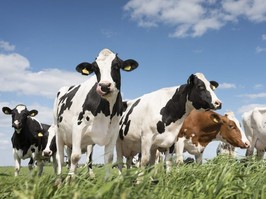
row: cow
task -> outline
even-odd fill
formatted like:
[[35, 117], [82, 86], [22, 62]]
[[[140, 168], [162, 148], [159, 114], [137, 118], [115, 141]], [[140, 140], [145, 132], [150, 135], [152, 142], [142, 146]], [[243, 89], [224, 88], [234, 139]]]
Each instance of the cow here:
[[185, 139], [184, 145], [185, 150], [191, 154], [195, 155], [196, 162], [202, 164], [202, 157], [204, 150], [209, 143], [214, 140], [218, 140], [227, 143], [236, 147], [247, 148], [251, 145], [242, 129], [241, 129], [239, 121], [235, 117], [233, 112], [228, 112], [224, 114], [226, 115], [221, 115], [213, 111], [206, 111], [202, 112], [193, 110], [188, 116], [185, 120], [181, 129], [178, 135], [178, 139]]
[[[41, 123], [33, 117], [38, 114], [38, 110], [28, 110], [26, 106], [22, 104], [18, 104], [15, 108], [12, 109], [8, 107], [3, 107], [2, 110], [4, 114], [12, 116], [12, 126], [15, 130], [11, 139], [13, 150], [13, 155], [15, 162], [15, 176], [18, 176], [20, 171], [21, 165], [21, 161], [30, 157], [30, 161], [28, 165], [29, 170], [31, 171], [33, 167], [34, 162], [37, 161], [38, 169], [38, 175], [40, 176], [43, 171], [43, 164], [44, 166], [43, 160], [45, 159], [42, 155], [42, 151], [46, 145], [49, 132], [50, 125], [45, 124]], [[56, 163], [55, 158], [53, 163]]]
[[108, 49], [103, 49], [99, 54], [93, 63], [84, 62], [77, 65], [76, 70], [83, 75], [88, 75], [94, 72], [95, 74], [86, 81], [78, 85], [67, 87], [60, 89], [55, 100], [54, 107], [54, 119], [57, 151], [58, 167], [58, 175], [60, 175], [62, 171], [62, 165], [64, 158], [64, 145], [72, 148], [71, 159], [71, 165], [68, 174], [69, 178], [75, 176], [76, 168], [81, 156], [81, 150], [89, 145], [97, 144], [104, 147], [104, 162], [107, 166], [105, 178], [108, 178], [111, 166], [115, 144], [118, 136], [119, 126], [119, 120], [122, 114], [123, 108], [121, 93], [121, 77], [120, 70], [131, 71], [138, 67], [138, 62], [132, 59], [124, 60], [120, 59], [117, 54]]
[[[117, 152], [117, 164], [121, 173], [123, 156], [133, 156], [140, 152], [141, 152], [141, 168], [146, 167], [148, 163], [154, 164], [156, 151], [160, 148], [167, 149], [176, 142], [178, 143], [177, 146], [181, 146], [176, 151], [183, 154], [185, 138], [181, 138], [177, 139], [178, 134], [183, 123], [188, 114], [194, 109], [200, 110], [213, 109], [221, 109], [222, 102], [217, 97], [213, 90], [218, 87], [218, 83], [215, 81], [208, 81], [202, 73], [190, 74], [187, 83], [180, 86], [165, 88], [146, 94], [136, 99], [127, 101], [127, 107], [120, 121], [119, 137], [117, 140], [116, 148]], [[125, 151], [123, 145], [127, 146], [130, 151]]]
[[235, 149], [237, 149], [232, 145], [231, 144], [220, 141], [217, 147], [216, 152], [217, 156], [220, 155], [228, 155], [230, 157], [234, 157], [232, 158], [236, 157], [236, 153]]
[[246, 156], [252, 156], [254, 153], [254, 149], [256, 149], [257, 153], [256, 155], [258, 159], [262, 159], [264, 155], [266, 148], [266, 107], [257, 107], [247, 112], [243, 113], [242, 118], [243, 125], [245, 133], [247, 137], [251, 144], [250, 148], [248, 148], [246, 152]]
[[[50, 133], [49, 134], [47, 143], [45, 148], [42, 153], [43, 156], [48, 157], [55, 156], [57, 151], [56, 142], [56, 138], [54, 130], [54, 125], [50, 125], [52, 126], [49, 129]], [[82, 149], [82, 153], [86, 153], [86, 163], [85, 165], [87, 166], [89, 175], [92, 177], [96, 176], [95, 175], [93, 172], [92, 167], [92, 158], [93, 146], [95, 145], [89, 145], [84, 149]], [[72, 148], [65, 146], [65, 150], [67, 155], [67, 161], [66, 161], [68, 169], [70, 168], [70, 161], [72, 150]]]

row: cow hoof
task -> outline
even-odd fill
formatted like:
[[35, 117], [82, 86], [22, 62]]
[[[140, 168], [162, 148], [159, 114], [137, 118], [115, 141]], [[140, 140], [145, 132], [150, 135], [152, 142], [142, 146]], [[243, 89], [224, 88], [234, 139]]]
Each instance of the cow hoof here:
[[63, 178], [59, 177], [55, 180], [54, 186], [58, 188], [60, 188], [62, 184], [62, 179]]

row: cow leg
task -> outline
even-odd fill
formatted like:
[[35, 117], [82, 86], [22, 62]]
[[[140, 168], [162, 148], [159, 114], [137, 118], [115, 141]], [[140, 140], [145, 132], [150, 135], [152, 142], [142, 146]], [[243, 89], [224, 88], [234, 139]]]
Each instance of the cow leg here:
[[86, 163], [88, 170], [89, 176], [93, 178], [95, 177], [95, 175], [92, 169], [92, 159], [93, 149], [93, 145], [89, 145], [87, 146], [87, 150], [86, 154], [87, 152], [86, 156], [87, 155], [86, 159]]
[[15, 171], [14, 175], [17, 176], [19, 175], [19, 173], [21, 166], [21, 160], [17, 153], [16, 152], [14, 148], [13, 151], [13, 155], [15, 163]]
[[37, 160], [38, 174], [38, 176], [41, 176], [43, 171], [44, 162], [41, 160]]
[[[71, 156], [71, 161], [70, 168], [68, 174], [68, 175], [73, 176], [75, 175], [78, 163], [81, 157], [81, 153], [80, 142], [79, 140], [79, 143], [75, 142], [75, 145], [73, 142], [73, 146]], [[73, 135], [75, 135], [74, 133]]]
[[202, 164], [203, 158], [203, 152], [199, 152], [201, 153], [195, 154], [195, 159], [198, 164]]
[[53, 166], [54, 172], [56, 175], [58, 165], [57, 162], [56, 158], [56, 154], [54, 152], [52, 156]]
[[150, 155], [152, 143], [151, 138], [150, 140], [148, 136], [143, 135], [141, 145], [141, 168], [145, 168], [148, 164], [150, 160]]
[[258, 160], [262, 160], [265, 152], [264, 150], [257, 150], [257, 156]]
[[127, 169], [130, 169], [132, 165], [132, 162], [133, 158], [130, 154], [130, 156], [126, 158], [126, 163]]
[[56, 155], [57, 163], [58, 167], [57, 172], [58, 175], [61, 175], [62, 171], [62, 167], [64, 162], [64, 144], [62, 139], [58, 134], [57, 132], [56, 134], [56, 141], [57, 151]]
[[31, 156], [29, 163], [28, 162], [28, 166], [30, 173], [33, 169], [34, 165], [34, 160]]
[[105, 145], [104, 152], [104, 163], [106, 166], [106, 171], [105, 180], [107, 180], [109, 178], [110, 174], [110, 172], [112, 165], [111, 166], [113, 159], [113, 154], [115, 146], [116, 138], [114, 139], [112, 139], [109, 144]]
[[122, 174], [123, 162], [122, 146], [122, 142], [123, 142], [119, 137], [116, 142], [116, 148], [117, 158], [117, 162], [116, 162], [118, 166], [119, 172], [119, 174]]
[[176, 160], [176, 164], [179, 164], [184, 162], [183, 160], [184, 144], [184, 139], [186, 138], [178, 138], [178, 139], [175, 143]]
[[149, 163], [150, 165], [154, 165], [157, 158], [157, 151], [160, 152], [156, 149], [152, 149], [151, 151], [150, 149], [150, 158]]
[[166, 169], [166, 173], [169, 173], [171, 170], [173, 163], [172, 159], [173, 153], [170, 153], [169, 149], [167, 149], [165, 153], [165, 159]]

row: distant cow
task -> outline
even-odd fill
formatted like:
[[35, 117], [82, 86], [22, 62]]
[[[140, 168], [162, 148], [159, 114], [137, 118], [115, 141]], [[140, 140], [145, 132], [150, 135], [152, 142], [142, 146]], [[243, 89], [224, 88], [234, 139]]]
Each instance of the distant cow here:
[[216, 152], [217, 156], [220, 155], [229, 155], [231, 157], [236, 157], [235, 147], [228, 143], [223, 142], [219, 142], [219, 143], [217, 147]]
[[219, 140], [230, 144], [236, 147], [245, 148], [249, 148], [250, 144], [242, 129], [241, 129], [239, 121], [234, 116], [233, 112], [227, 112], [224, 116], [217, 113], [213, 111], [209, 111], [201, 112], [194, 110], [188, 116], [185, 120], [178, 136], [178, 139], [184, 139], [184, 146], [185, 150], [189, 152], [190, 154], [194, 154], [196, 158], [196, 162], [202, 163], [202, 157], [204, 150], [209, 143], [214, 140]]
[[32, 118], [38, 114], [38, 110], [33, 110], [29, 111], [25, 105], [19, 104], [13, 109], [6, 107], [2, 108], [3, 113], [7, 114], [12, 116], [12, 127], [14, 128], [14, 132], [11, 140], [13, 148], [13, 154], [15, 162], [15, 176], [18, 176], [20, 170], [21, 164], [21, 159], [25, 159], [30, 158], [29, 168], [31, 171], [34, 161], [37, 161], [38, 169], [38, 175], [41, 175], [43, 170], [43, 161], [44, 157], [42, 157], [42, 152], [47, 142], [48, 135], [49, 125], [40, 123], [36, 119]]
[[254, 147], [257, 151], [257, 158], [262, 159], [264, 155], [266, 148], [266, 107], [258, 107], [248, 112], [245, 112], [242, 116], [243, 124], [246, 135], [249, 140], [251, 144], [251, 147], [247, 149], [246, 154], [247, 156], [251, 156], [254, 152]]
[[[159, 148], [167, 149], [177, 141], [179, 144], [178, 153], [183, 154], [185, 138], [180, 138], [177, 140], [177, 136], [184, 121], [188, 114], [194, 109], [202, 110], [211, 109], [217, 109], [221, 108], [221, 101], [218, 99], [213, 90], [218, 86], [218, 83], [214, 81], [208, 81], [202, 73], [197, 73], [191, 75], [188, 79], [186, 84], [177, 87], [165, 88], [146, 94], [134, 100], [129, 100], [127, 103], [127, 107], [120, 121], [119, 139], [117, 141], [117, 159], [120, 171], [122, 168], [122, 161], [123, 157], [134, 156], [139, 152], [141, 152], [141, 166], [144, 167], [149, 163], [154, 164], [157, 150]], [[183, 157], [179, 160], [183, 162]], [[131, 149], [128, 151], [125, 149]]]
[[[81, 149], [85, 148], [89, 145], [97, 144], [105, 147], [104, 152], [104, 164], [111, 163], [113, 159], [113, 152], [118, 135], [119, 127], [119, 120], [122, 114], [123, 108], [122, 99], [120, 90], [121, 86], [121, 79], [120, 70], [131, 71], [137, 68], [138, 64], [135, 60], [130, 59], [123, 61], [118, 56], [108, 49], [103, 49], [93, 63], [81, 63], [76, 68], [77, 71], [84, 75], [88, 75], [94, 72], [96, 76], [93, 76], [86, 81], [78, 85], [70, 87], [64, 87], [58, 92], [54, 107], [54, 114], [57, 150], [58, 150], [57, 154], [59, 162], [58, 169], [58, 174], [61, 174], [61, 168], [64, 158], [64, 144], [71, 148], [72, 148], [71, 163], [69, 174], [71, 176], [75, 174], [76, 168], [81, 156]], [[109, 173], [107, 169], [106, 178]]]

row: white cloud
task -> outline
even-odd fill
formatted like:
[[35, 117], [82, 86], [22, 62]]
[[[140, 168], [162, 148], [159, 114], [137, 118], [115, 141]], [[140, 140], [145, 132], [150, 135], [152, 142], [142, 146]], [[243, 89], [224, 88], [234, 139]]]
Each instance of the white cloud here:
[[9, 43], [9, 42], [4, 41], [0, 41], [0, 50], [3, 49], [1, 50], [8, 51], [14, 51], [15, 50], [15, 46], [10, 44]]
[[139, 26], [147, 28], [153, 27], [157, 27], [160, 25], [165, 25], [173, 27], [175, 31], [169, 34], [170, 37], [180, 37], [180, 38], [189, 36], [193, 37], [197, 37], [201, 36], [210, 30], [217, 30], [224, 26], [227, 22], [237, 22], [241, 16], [242, 17], [250, 21], [258, 23], [266, 21], [266, 0], [224, 0], [220, 1], [212, 0], [207, 1], [201, 0], [169, 0], [162, 3], [161, 0], [131, 0], [124, 6], [124, 10], [129, 13], [132, 20], [137, 22]]
[[254, 87], [254, 89], [260, 89], [264, 87], [262, 84], [256, 84]]
[[80, 75], [79, 73], [59, 70], [60, 69], [48, 69], [42, 70], [38, 72], [32, 72], [30, 69], [30, 64], [29, 60], [21, 55], [14, 53], [4, 55], [6, 54], [0, 54], [0, 86], [0, 92], [13, 92], [17, 94], [32, 95], [39, 96], [43, 96], [52, 99], [55, 97], [57, 92], [60, 87], [69, 85], [73, 85], [85, 81], [84, 76]]
[[262, 36], [262, 40], [265, 41], [266, 39], [266, 34], [263, 34]]
[[236, 88], [236, 85], [231, 83], [221, 83], [223, 84], [219, 84], [219, 89], [229, 89]]
[[240, 114], [244, 114], [242, 113], [247, 112], [255, 108], [256, 107], [266, 107], [266, 104], [249, 104], [247, 105], [242, 106], [236, 111]]
[[263, 48], [258, 46], [257, 48], [256, 46], [256, 53], [260, 53], [266, 51], [266, 48]]
[[266, 93], [264, 92], [260, 93], [252, 94], [246, 94], [240, 96], [242, 97], [246, 97], [250, 99], [251, 99], [266, 98]]

